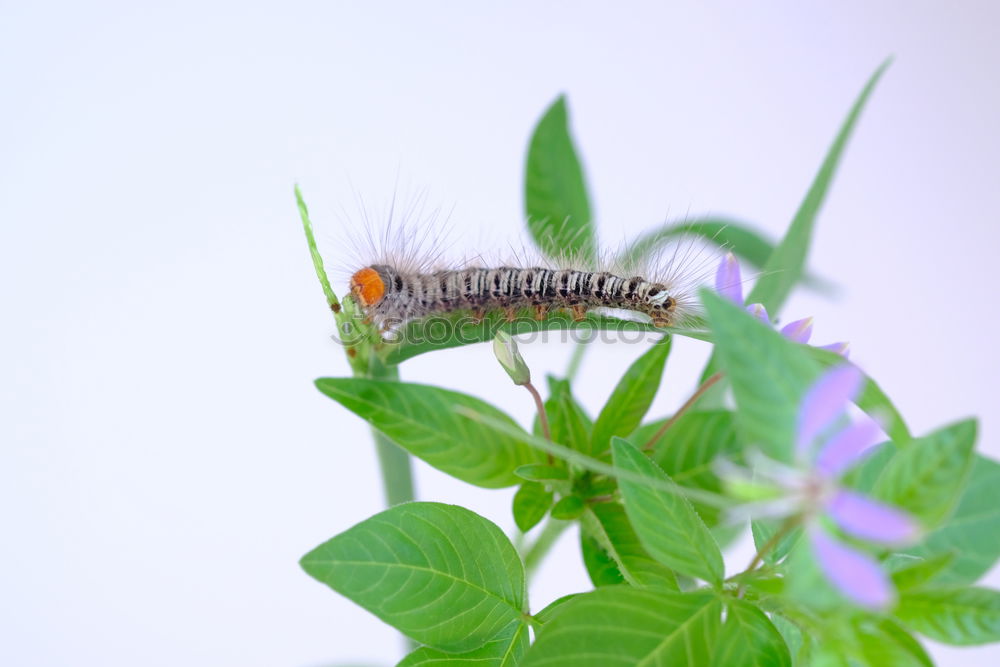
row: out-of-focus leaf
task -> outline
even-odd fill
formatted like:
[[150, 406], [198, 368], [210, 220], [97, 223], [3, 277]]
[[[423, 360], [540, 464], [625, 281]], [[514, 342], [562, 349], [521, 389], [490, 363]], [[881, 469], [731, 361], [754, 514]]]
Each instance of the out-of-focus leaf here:
[[649, 408], [659, 388], [665, 364], [671, 348], [671, 339], [668, 335], [654, 345], [631, 365], [615, 387], [596, 420], [593, 429], [591, 451], [599, 454], [608, 450], [610, 441], [613, 436], [626, 436], [638, 427]]
[[545, 515], [553, 503], [553, 495], [542, 483], [529, 481], [521, 485], [513, 498], [512, 505], [513, 516], [518, 529], [524, 532], [529, 532]]
[[[774, 250], [774, 244], [744, 222], [726, 218], [709, 217], [691, 219], [665, 225], [644, 234], [629, 245], [620, 259], [623, 264], [642, 265], [643, 261], [666, 246], [686, 237], [692, 236], [703, 239], [733, 253], [754, 268], [761, 270]], [[802, 278], [802, 284], [820, 292], [829, 294], [836, 291], [835, 285], [824, 279], [810, 274]]]
[[901, 621], [916, 632], [940, 642], [953, 645], [976, 645], [1000, 641], [1000, 591], [983, 588], [962, 588], [941, 590], [927, 590], [904, 594], [895, 613]]
[[592, 262], [596, 254], [596, 238], [592, 224], [589, 200], [582, 168], [569, 131], [567, 106], [565, 96], [559, 96], [547, 110], [536, 126], [529, 145], [525, 173], [525, 212], [531, 236], [546, 255], [553, 258], [569, 256]]
[[827, 154], [817, 174], [784, 237], [769, 257], [758, 280], [747, 299], [747, 303], [762, 303], [773, 317], [777, 317], [792, 288], [801, 278], [811, 242], [815, 221], [834, 176], [843, 152], [864, 106], [889, 63], [885, 61], [875, 72], [868, 81], [850, 111]]
[[712, 667], [790, 667], [792, 663], [788, 647], [776, 627], [760, 609], [745, 601], [735, 599], [727, 601], [727, 614], [713, 658]]

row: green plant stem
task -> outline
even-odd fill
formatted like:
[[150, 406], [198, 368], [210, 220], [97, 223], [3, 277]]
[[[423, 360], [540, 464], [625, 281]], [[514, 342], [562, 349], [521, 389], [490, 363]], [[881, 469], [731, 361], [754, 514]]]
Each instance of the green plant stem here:
[[[541, 428], [545, 439], [551, 442], [551, 433], [548, 419], [544, 404], [539, 392], [530, 381], [522, 385], [528, 390], [535, 402]], [[547, 461], [550, 465], [554, 463], [554, 459], [551, 453], [547, 453]]]
[[573, 352], [566, 370], [565, 379], [571, 382], [575, 378], [584, 357], [594, 336], [594, 331], [589, 329], [584, 331]]
[[[744, 571], [735, 577], [741, 577], [750, 573], [757, 568], [767, 554], [777, 547], [781, 540], [793, 530], [801, 521], [801, 516], [796, 514], [787, 518], [773, 535], [757, 551], [747, 567]], [[744, 583], [741, 581], [738, 586], [738, 590], [737, 597], [742, 598], [744, 590]]]
[[[392, 506], [405, 502], [412, 501], [415, 497], [412, 475], [411, 456], [385, 435], [373, 428], [372, 433], [380, 466], [383, 482], [383, 489], [387, 505]], [[374, 357], [365, 376], [372, 379], [395, 381], [399, 380], [398, 367], [383, 365]]]
[[556, 520], [549, 517], [541, 532], [536, 539], [527, 549], [524, 554], [524, 561], [526, 578], [529, 582], [532, 575], [553, 545], [572, 522]]
[[695, 392], [667, 421], [650, 439], [642, 448], [643, 451], [650, 451], [670, 427], [686, 412], [715, 384], [725, 376], [722, 372], [717, 372], [702, 383], [702, 384]]

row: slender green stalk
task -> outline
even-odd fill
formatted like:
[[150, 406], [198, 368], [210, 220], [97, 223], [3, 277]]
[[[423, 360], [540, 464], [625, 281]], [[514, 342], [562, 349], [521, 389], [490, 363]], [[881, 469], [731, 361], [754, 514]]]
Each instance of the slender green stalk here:
[[566, 379], [571, 382], [575, 378], [584, 357], [594, 336], [594, 330], [585, 330], [577, 344], [573, 352], [565, 374]]
[[[410, 455], [389, 438], [373, 428], [372, 432], [380, 465], [386, 502], [389, 507], [405, 502], [412, 501], [415, 497], [412, 475], [412, 467]], [[375, 356], [366, 376], [372, 379], [395, 381], [399, 379], [398, 367], [384, 365], [378, 362]]]
[[526, 578], [529, 582], [531, 577], [548, 552], [561, 535], [572, 522], [556, 520], [550, 517], [543, 527], [541, 532], [536, 539], [527, 549], [524, 554], [524, 559]]

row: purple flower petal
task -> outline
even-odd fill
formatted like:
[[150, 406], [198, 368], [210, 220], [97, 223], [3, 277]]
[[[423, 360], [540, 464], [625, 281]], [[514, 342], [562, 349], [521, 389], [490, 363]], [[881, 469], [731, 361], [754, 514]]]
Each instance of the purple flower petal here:
[[817, 436], [832, 425], [833, 421], [845, 411], [848, 403], [853, 399], [861, 388], [862, 376], [858, 368], [845, 364], [826, 371], [812, 386], [807, 392], [800, 407], [797, 432], [796, 449], [800, 456], [809, 452]]
[[849, 356], [849, 343], [845, 341], [843, 342], [837, 342], [821, 346], [817, 346], [821, 349], [824, 349], [832, 351], [846, 358]]
[[895, 594], [889, 579], [874, 559], [835, 540], [818, 527], [813, 527], [809, 532], [810, 540], [820, 568], [831, 582], [849, 599], [862, 606], [872, 609], [885, 609], [894, 602]]
[[869, 541], [889, 545], [901, 545], [914, 542], [920, 535], [920, 527], [914, 519], [906, 513], [868, 498], [861, 494], [841, 488], [828, 503], [826, 508], [830, 516], [841, 529], [855, 537]]
[[746, 310], [758, 319], [767, 324], [770, 324], [769, 316], [763, 304], [757, 303], [747, 305]]
[[808, 317], [789, 323], [781, 329], [781, 333], [787, 338], [795, 342], [804, 344], [808, 342], [811, 336], [813, 325], [813, 317]]
[[837, 477], [849, 468], [861, 458], [869, 448], [880, 440], [881, 426], [871, 418], [866, 417], [860, 421], [846, 427], [835, 435], [822, 446], [817, 456], [814, 466], [816, 470], [825, 477], [832, 478]]
[[716, 275], [715, 284], [717, 292], [725, 297], [738, 304], [743, 305], [742, 281], [739, 264], [734, 254], [730, 252], [723, 259], [720, 263]]

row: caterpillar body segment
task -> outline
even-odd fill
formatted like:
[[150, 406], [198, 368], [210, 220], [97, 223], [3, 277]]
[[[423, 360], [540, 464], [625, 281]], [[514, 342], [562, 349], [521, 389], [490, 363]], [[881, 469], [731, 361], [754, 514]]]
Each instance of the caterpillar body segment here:
[[641, 277], [623, 277], [610, 272], [538, 267], [521, 268], [508, 266], [408, 273], [383, 263], [358, 270], [351, 278], [351, 290], [372, 321], [383, 326], [404, 322], [429, 315], [465, 310], [480, 318], [488, 311], [504, 310], [509, 320], [517, 310], [530, 309], [537, 319], [544, 319], [551, 309], [568, 309], [578, 321], [592, 308], [609, 308], [636, 311], [648, 315], [655, 326], [666, 327], [676, 323], [678, 303], [665, 284], [646, 280]]

